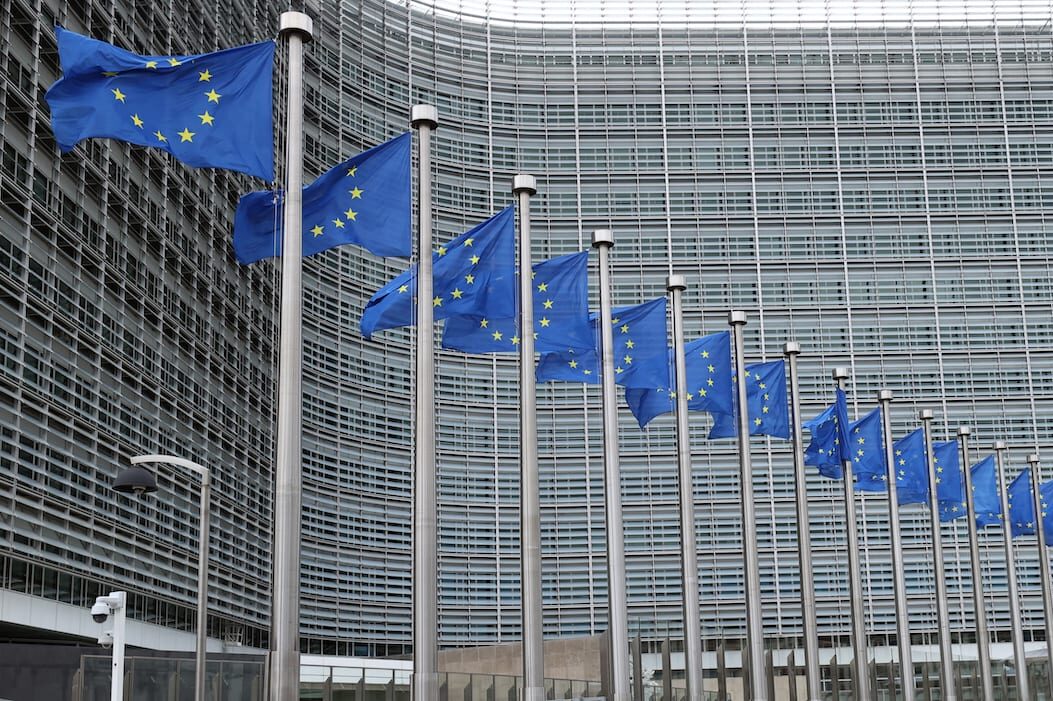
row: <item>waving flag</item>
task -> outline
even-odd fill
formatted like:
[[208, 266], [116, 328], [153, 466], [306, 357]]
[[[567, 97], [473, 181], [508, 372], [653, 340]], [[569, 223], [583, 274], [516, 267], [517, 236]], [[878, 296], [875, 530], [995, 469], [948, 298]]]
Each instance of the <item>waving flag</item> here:
[[83, 139], [95, 137], [112, 138], [140, 145], [161, 148], [190, 166], [221, 168], [245, 173], [270, 181], [274, 179], [273, 156], [272, 89], [274, 42], [270, 41], [206, 54], [167, 56], [141, 56], [97, 40], [57, 27], [56, 32], [62, 76], [45, 94], [51, 110], [53, 132], [61, 152], [69, 152]]

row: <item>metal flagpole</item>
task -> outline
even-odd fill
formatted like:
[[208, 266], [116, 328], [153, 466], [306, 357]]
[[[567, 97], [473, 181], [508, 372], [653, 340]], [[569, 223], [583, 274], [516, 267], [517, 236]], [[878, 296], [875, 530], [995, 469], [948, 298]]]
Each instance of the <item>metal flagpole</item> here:
[[976, 625], [975, 626], [980, 674], [984, 698], [994, 699], [994, 686], [989, 637], [986, 616], [986, 608], [982, 585], [982, 574], [979, 545], [968, 442], [971, 429], [962, 425], [958, 430], [967, 514], [972, 574], [972, 587]]
[[1001, 506], [1008, 588], [1010, 619], [1012, 630], [1014, 657], [1019, 701], [1031, 701], [1023, 634], [1015, 560], [1015, 551], [1012, 541], [1012, 525], [1009, 517], [1008, 484], [1005, 479], [1004, 456], [1007, 445], [1004, 441], [997, 441], [992, 445], [995, 452]]
[[731, 311], [729, 315], [733, 344], [733, 357], [737, 398], [737, 426], [740, 472], [740, 491], [743, 537], [744, 570], [745, 574], [747, 639], [745, 652], [750, 671], [748, 687], [751, 701], [768, 701], [767, 686], [765, 682], [765, 661], [758, 551], [750, 449], [750, 423], [746, 389], [743, 328], [747, 322], [745, 311]]
[[520, 173], [513, 178], [513, 193], [517, 196], [520, 221], [519, 251], [520, 371], [520, 501], [523, 654], [523, 701], [541, 701], [545, 698], [543, 644], [543, 616], [539, 481], [538, 468], [534, 343], [533, 294], [530, 219], [530, 197], [537, 192], [535, 177]]
[[[783, 351], [789, 365], [791, 410], [797, 522], [802, 616], [803, 620], [806, 691], [808, 701], [819, 701], [822, 693], [818, 651], [817, 610], [811, 551], [810, 524], [802, 431], [802, 418], [800, 412], [800, 396], [797, 357], [802, 350], [798, 342], [789, 342], [784, 345]], [[796, 682], [791, 675], [791, 685], [795, 687]]]
[[[852, 627], [853, 669], [854, 699], [870, 699], [868, 666], [867, 661], [868, 653], [857, 524], [856, 520], [854, 478], [852, 460], [844, 460], [842, 464], [845, 507], [845, 525], [848, 548], [848, 571]], [[833, 378], [838, 388], [844, 390], [848, 375], [847, 368], [838, 367], [833, 370]], [[846, 445], [842, 450], [849, 450]]]
[[1053, 586], [1047, 554], [1047, 546], [1042, 520], [1042, 501], [1039, 485], [1039, 454], [1029, 454], [1027, 458], [1029, 466], [1034, 506], [1035, 527], [1039, 551], [1038, 563], [1040, 571], [1043, 597], [1048, 668], [1049, 672], [1047, 676], [1053, 694]]
[[594, 230], [591, 243], [599, 251], [599, 289], [601, 305], [600, 323], [601, 331], [602, 383], [604, 443], [604, 479], [608, 574], [608, 624], [611, 670], [611, 701], [630, 701], [630, 678], [628, 652], [627, 604], [623, 522], [620, 489], [620, 473], [613, 349], [613, 335], [611, 317], [611, 293], [609, 253], [613, 243], [611, 230]]
[[313, 23], [308, 15], [297, 12], [284, 12], [280, 20], [280, 34], [286, 38], [288, 47], [288, 82], [286, 176], [283, 221], [281, 297], [277, 432], [277, 450], [275, 468], [272, 613], [273, 651], [269, 698], [273, 701], [294, 701], [299, 699], [300, 601], [299, 597], [302, 491], [302, 216], [303, 125], [303, 44], [312, 38]]
[[682, 297], [686, 284], [684, 276], [674, 274], [667, 277], [667, 289], [671, 294], [672, 317], [675, 375], [678, 479], [680, 510], [680, 528], [683, 598], [686, 701], [701, 701], [703, 695], [702, 684], [702, 660], [698, 568], [694, 508], [693, 476], [688, 419], [686, 363], [684, 344]]
[[435, 463], [434, 370], [434, 334], [432, 252], [431, 133], [437, 126], [437, 109], [432, 105], [414, 105], [411, 110], [411, 125], [418, 130], [419, 155], [418, 200], [418, 272], [417, 279], [414, 486], [413, 545], [413, 671], [412, 701], [438, 701], [437, 648], [437, 503]]
[[937, 490], [937, 478], [931, 430], [933, 411], [926, 409], [919, 411], [918, 417], [923, 423], [924, 440], [928, 470], [930, 520], [933, 542], [938, 636], [940, 659], [941, 698], [945, 701], [956, 701], [958, 697], [955, 685], [954, 669], [950, 633], [949, 615], [943, 553], [939, 502]]
[[898, 645], [901, 687], [904, 701], [913, 701], [915, 694], [915, 686], [907, 600], [905, 584], [905, 573], [898, 507], [896, 471], [890, 413], [890, 406], [893, 396], [892, 390], [883, 389], [878, 392], [878, 398], [881, 408], [883, 439], [886, 463], [889, 471], [887, 483], [888, 487], [890, 539], [891, 544], [896, 617], [897, 641]]

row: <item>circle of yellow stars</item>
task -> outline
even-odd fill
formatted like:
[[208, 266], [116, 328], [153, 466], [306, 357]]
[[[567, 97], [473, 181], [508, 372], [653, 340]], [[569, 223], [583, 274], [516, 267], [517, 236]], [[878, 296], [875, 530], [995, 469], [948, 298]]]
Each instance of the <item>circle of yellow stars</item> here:
[[[472, 255], [468, 257], [469, 267], [466, 273], [460, 278], [463, 282], [464, 290], [460, 282], [454, 285], [454, 289], [448, 292], [450, 299], [457, 300], [464, 298], [465, 294], [471, 293], [476, 281], [475, 270], [481, 259], [473, 250]], [[447, 298], [444, 294], [437, 290], [432, 300], [432, 304], [434, 308], [442, 307]], [[459, 248], [474, 248], [475, 238], [468, 237], [459, 243]], [[441, 244], [435, 252], [441, 258], [445, 257], [451, 249]], [[398, 295], [409, 293], [409, 284], [401, 284], [397, 289]], [[360, 197], [362, 191], [357, 188], [350, 190], [353, 199]], [[481, 319], [481, 328], [486, 328], [490, 325], [488, 319]], [[495, 340], [503, 339], [503, 334], [498, 331], [495, 336]], [[458, 248], [456, 239], [451, 245], [454, 249]], [[348, 175], [353, 176], [356, 169], [349, 170]], [[348, 215], [350, 220], [354, 220], [354, 216]], [[514, 340], [518, 344], [518, 337]]]
[[[213, 86], [209, 85], [209, 90], [202, 93], [206, 100], [204, 111], [196, 116], [201, 122], [194, 127], [199, 131], [191, 131], [188, 125], [173, 135], [179, 137], [179, 143], [193, 143], [194, 138], [199, 132], [201, 127], [214, 127], [215, 117], [210, 111], [212, 104], [218, 106], [223, 95], [217, 92]], [[172, 56], [166, 59], [144, 61], [143, 68], [156, 71], [163, 61], [167, 67], [182, 66], [184, 62]], [[128, 99], [135, 96], [124, 92], [118, 86], [109, 89], [115, 101], [128, 107]], [[132, 125], [145, 132], [148, 126], [138, 112], [130, 114]], [[214, 76], [207, 67], [204, 71], [198, 71], [198, 82], [209, 84]], [[152, 132], [159, 145], [170, 142], [169, 136], [163, 133], [159, 128]], [[120, 77], [120, 71], [104, 71], [103, 76], [110, 78]]]
[[[365, 191], [356, 184], [352, 188], [347, 191], [350, 196], [351, 204], [347, 209], [341, 212], [334, 218], [324, 223], [316, 223], [310, 230], [314, 238], [324, 235], [326, 227], [331, 224], [334, 229], [338, 231], [345, 228], [349, 223], [357, 221], [357, 217], [359, 212], [354, 209], [355, 205], [353, 201], [357, 199], [362, 199], [362, 196]], [[349, 177], [353, 178], [357, 176], [358, 165], [348, 167], [345, 177]], [[406, 291], [400, 287], [399, 293]]]
[[[550, 294], [548, 282], [536, 283], [536, 292], [541, 294], [534, 294], [534, 307], [535, 315], [538, 315], [538, 303], [540, 299], [540, 316], [534, 320], [535, 330], [532, 335], [534, 340], [538, 339], [540, 329], [550, 328], [552, 321], [544, 312], [553, 309], [555, 303]], [[496, 342], [504, 341], [506, 333], [498, 329], [489, 332], [490, 337]], [[522, 340], [516, 331], [507, 341], [516, 348]], [[491, 320], [485, 317], [480, 319], [480, 329], [490, 329]], [[475, 277], [470, 273], [464, 276], [466, 284], [474, 284]], [[531, 279], [536, 280], [537, 272], [532, 270]], [[460, 299], [456, 288], [451, 295]], [[577, 368], [577, 361], [573, 361], [573, 368]], [[476, 257], [471, 263], [476, 264], [478, 259]]]

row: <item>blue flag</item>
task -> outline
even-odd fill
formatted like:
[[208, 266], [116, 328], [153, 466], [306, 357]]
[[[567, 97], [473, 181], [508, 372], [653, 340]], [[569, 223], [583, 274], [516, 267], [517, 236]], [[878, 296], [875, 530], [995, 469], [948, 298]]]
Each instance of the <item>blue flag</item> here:
[[880, 406], [849, 425], [848, 433], [848, 453], [852, 461], [853, 472], [855, 479], [855, 491], [881, 492], [887, 490], [887, 474], [886, 459], [882, 437], [882, 420]]
[[54, 136], [62, 152], [70, 152], [81, 140], [95, 136], [164, 149], [189, 166], [221, 168], [245, 173], [273, 181], [272, 71], [275, 42], [269, 41], [207, 54], [168, 56], [140, 56], [114, 46], [56, 27], [62, 77], [51, 86], [45, 97], [50, 106]]
[[[412, 251], [411, 234], [410, 152], [411, 138], [408, 132], [353, 157], [325, 173], [303, 190], [303, 232], [302, 255], [307, 256], [347, 243], [358, 244], [376, 255], [409, 257]], [[248, 193], [240, 199], [236, 213], [233, 238], [234, 251], [239, 262], [245, 264], [280, 255], [282, 222], [281, 194], [272, 190]]]
[[843, 479], [843, 462], [847, 457], [844, 452], [844, 447], [848, 445], [847, 430], [849, 423], [847, 409], [847, 399], [844, 390], [835, 388], [835, 402], [814, 418], [803, 423], [803, 428], [811, 432], [811, 440], [805, 451], [804, 463], [818, 468], [820, 474], [827, 478], [839, 480]]
[[[746, 365], [746, 385], [747, 405], [750, 427], [750, 435], [765, 435], [786, 439], [790, 438], [789, 415], [784, 362], [780, 360]], [[708, 437], [712, 439], [728, 438], [737, 436], [736, 416], [737, 412], [737, 392], [733, 384], [732, 391], [733, 413], [713, 413], [714, 423]]]
[[917, 503], [927, 504], [929, 499], [928, 477], [928, 468], [923, 429], [919, 428], [894, 443], [893, 449], [896, 475], [897, 502], [900, 506]]
[[1001, 506], [997, 486], [997, 474], [994, 456], [988, 456], [971, 468], [972, 490], [972, 498], [978, 528], [983, 528], [989, 525], [997, 525], [1001, 523]]
[[[433, 252], [433, 309], [435, 321], [461, 315], [489, 315], [506, 314], [508, 309], [514, 308], [515, 290], [514, 206], [509, 207]], [[364, 309], [361, 321], [362, 336], [369, 339], [377, 330], [416, 325], [414, 304], [417, 294], [417, 265], [415, 264], [374, 293]]]
[[[538, 353], [561, 352], [571, 349], [587, 351], [594, 347], [593, 332], [589, 321], [587, 275], [588, 251], [583, 251], [534, 264], [532, 281], [535, 349]], [[514, 316], [507, 316], [508, 310], [501, 310], [506, 316], [492, 317], [454, 317], [447, 320], [442, 339], [442, 347], [470, 353], [497, 353], [519, 351], [518, 319]]]
[[[684, 345], [688, 410], [730, 413], [734, 411], [732, 400], [732, 372], [730, 342], [730, 332], [725, 331], [695, 339]], [[675, 411], [675, 399], [674, 376], [675, 362], [670, 350], [669, 362], [670, 376], [667, 385], [656, 388], [627, 388], [625, 392], [626, 402], [642, 428], [658, 415]]]
[[1010, 484], [1007, 495], [1012, 538], [1024, 535], [1035, 535], [1034, 503], [1031, 488], [1030, 470], [1024, 468]]
[[[661, 297], [639, 305], [615, 308], [612, 313], [615, 382], [626, 387], [656, 387], [669, 382], [668, 347], [666, 343], [666, 297]], [[583, 382], [593, 384], [600, 383], [598, 353], [598, 314], [592, 311], [590, 318], [595, 340], [594, 349], [586, 351], [566, 351], [541, 355], [536, 374], [537, 382], [560, 381]]]
[[937, 496], [940, 506], [940, 520], [946, 522], [967, 517], [967, 507], [964, 500], [964, 478], [961, 471], [959, 455], [959, 443], [955, 441], [935, 442], [933, 448], [937, 487]]
[[1053, 511], [1049, 507], [1049, 503], [1053, 501], [1053, 479], [1041, 484], [1039, 489], [1040, 497], [1040, 503], [1042, 510], [1041, 514], [1044, 533], [1046, 540], [1047, 547], [1053, 547]]

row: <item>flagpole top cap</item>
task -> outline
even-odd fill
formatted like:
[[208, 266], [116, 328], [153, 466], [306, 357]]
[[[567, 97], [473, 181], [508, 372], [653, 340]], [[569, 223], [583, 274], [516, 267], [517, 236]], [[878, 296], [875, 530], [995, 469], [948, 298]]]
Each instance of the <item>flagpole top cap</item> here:
[[729, 311], [728, 322], [731, 325], [745, 325], [747, 322], [747, 317], [745, 311]]
[[1036, 465], [1040, 462], [1039, 453], [1032, 453], [1027, 456], [1027, 462], [1031, 465]]
[[536, 180], [533, 175], [525, 174], [518, 174], [514, 176], [512, 186], [513, 194], [525, 193], [529, 195], [533, 195], [537, 193]]
[[793, 341], [789, 341], [784, 344], [783, 349], [783, 355], [788, 356], [797, 355], [801, 353], [801, 347], [799, 342]]
[[923, 421], [932, 420], [934, 415], [932, 409], [921, 409], [918, 413], [918, 418]]
[[612, 231], [608, 229], [598, 229], [593, 231], [592, 236], [592, 243], [593, 247], [607, 246], [612, 248], [614, 243]]
[[411, 125], [415, 128], [426, 126], [434, 129], [438, 127], [437, 114], [437, 109], [434, 105], [424, 104], [412, 105], [411, 112]]
[[971, 433], [971, 428], [968, 426], [959, 426], [957, 433], [959, 437], [968, 437]]
[[992, 448], [997, 451], [1006, 450], [1008, 447], [1007, 442], [1002, 440], [997, 440], [992, 443]]
[[877, 394], [879, 402], [884, 401], [892, 401], [893, 397], [893, 392], [889, 389], [880, 389]]
[[281, 14], [279, 34], [283, 36], [293, 33], [297, 33], [307, 40], [313, 39], [313, 22], [310, 16], [301, 12], [289, 11]]
[[835, 367], [832, 372], [832, 378], [837, 381], [846, 380], [849, 378], [849, 373], [847, 367]]
[[684, 275], [680, 274], [671, 274], [667, 276], [667, 283], [666, 287], [667, 291], [672, 291], [677, 290], [681, 291], [686, 290], [686, 279]]

